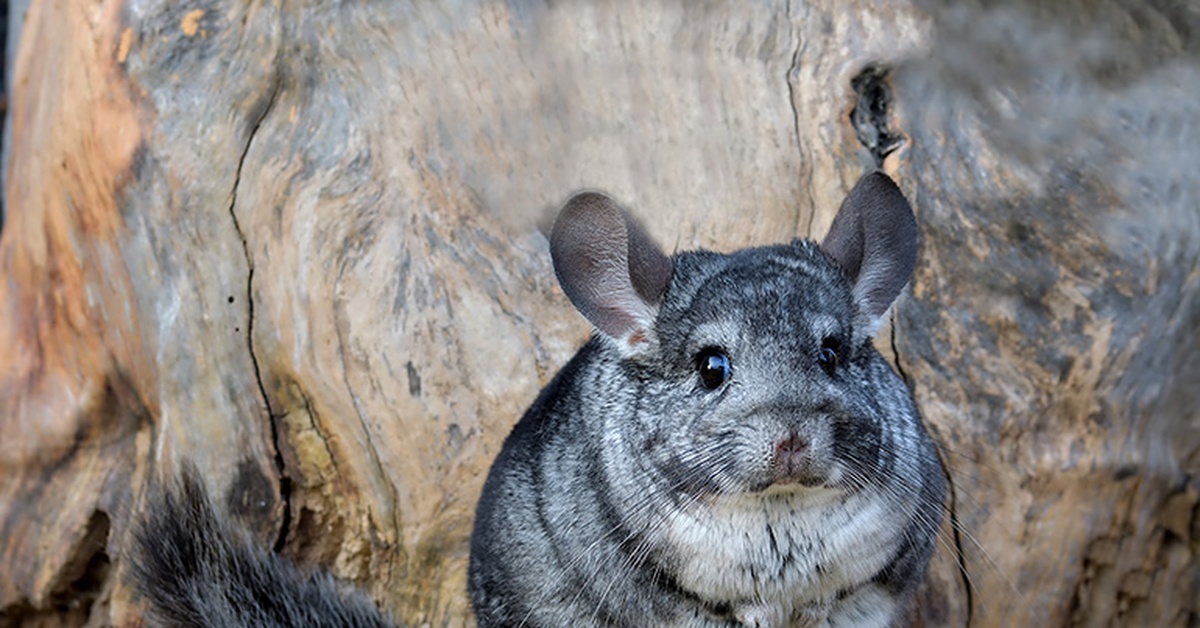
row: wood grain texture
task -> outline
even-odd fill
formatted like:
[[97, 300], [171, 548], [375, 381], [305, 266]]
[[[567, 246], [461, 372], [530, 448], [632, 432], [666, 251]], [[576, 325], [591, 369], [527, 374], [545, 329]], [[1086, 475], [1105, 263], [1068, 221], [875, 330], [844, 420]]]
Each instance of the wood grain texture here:
[[[135, 459], [133, 436], [148, 416], [126, 382], [127, 376], [147, 364], [136, 330], [138, 314], [126, 305], [133, 292], [118, 251], [120, 220], [114, 193], [129, 172], [140, 134], [134, 111], [120, 90], [108, 91], [121, 80], [102, 60], [104, 33], [88, 23], [89, 17], [111, 21], [111, 15], [56, 10], [40, 4], [30, 9], [17, 71], [12, 136], [14, 159], [10, 170], [7, 206], [22, 208], [7, 215], [0, 250], [4, 281], [0, 283], [0, 427], [5, 439], [0, 452], [0, 530], [0, 604], [7, 613], [24, 614], [48, 611], [70, 617], [77, 614], [76, 600], [86, 604], [96, 598], [106, 573], [105, 540]], [[98, 578], [93, 582], [76, 582], [88, 571]], [[124, 363], [123, 373], [111, 367], [118, 359]]]
[[1200, 569], [1197, 562], [1200, 478], [1200, 342], [1195, 332], [1200, 324], [1200, 179], [1187, 164], [1200, 138], [1200, 107], [1183, 87], [1200, 79], [1200, 15], [1184, 3], [1107, 2], [1015, 5], [987, 10], [959, 3], [957, 11], [935, 11], [932, 56], [912, 59], [898, 73], [900, 124], [911, 137], [911, 188], [921, 211], [924, 245], [910, 300], [897, 311], [897, 349], [925, 416], [935, 424], [955, 488], [955, 514], [964, 531], [957, 537], [974, 590], [970, 617], [972, 625], [1082, 625], [1193, 626], [1200, 620]]
[[[945, 450], [956, 530], [948, 520], [915, 622], [924, 625], [1185, 625], [1196, 621], [1200, 433], [1196, 419], [1200, 290], [1197, 178], [1186, 170], [1198, 135], [1186, 88], [1197, 79], [1195, 12], [1169, 2], [1104, 2], [1095, 9], [947, 7], [936, 2], [560, 3], [463, 1], [458, 3], [111, 2], [99, 5], [65, 0], [31, 7], [17, 60], [6, 222], [0, 241], [0, 426], [0, 621], [137, 624], [139, 611], [121, 579], [125, 528], [148, 478], [171, 471], [181, 455], [197, 460], [224, 506], [285, 555], [357, 582], [410, 625], [471, 626], [464, 576], [472, 511], [487, 468], [520, 413], [590, 331], [555, 284], [544, 231], [557, 205], [579, 188], [602, 188], [635, 210], [667, 250], [736, 248], [824, 234], [842, 197], [862, 172], [880, 163], [915, 201], [924, 241], [913, 289], [878, 345], [897, 359]], [[862, 145], [881, 124], [904, 144], [885, 156]], [[880, 93], [853, 81], [874, 63], [878, 69]]]

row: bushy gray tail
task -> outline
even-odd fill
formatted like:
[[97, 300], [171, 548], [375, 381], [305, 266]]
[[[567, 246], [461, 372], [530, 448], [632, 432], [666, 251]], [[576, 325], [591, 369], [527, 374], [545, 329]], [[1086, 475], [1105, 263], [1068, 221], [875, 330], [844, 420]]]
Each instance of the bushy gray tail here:
[[326, 572], [308, 573], [255, 543], [243, 529], [219, 515], [209, 498], [198, 470], [185, 462], [180, 479], [171, 487], [154, 486], [133, 532], [130, 570], [136, 591], [149, 604], [148, 617], [151, 625], [194, 627], [225, 626], [254, 626], [273, 627], [296, 626], [379, 627], [392, 625], [365, 594], [339, 585]]

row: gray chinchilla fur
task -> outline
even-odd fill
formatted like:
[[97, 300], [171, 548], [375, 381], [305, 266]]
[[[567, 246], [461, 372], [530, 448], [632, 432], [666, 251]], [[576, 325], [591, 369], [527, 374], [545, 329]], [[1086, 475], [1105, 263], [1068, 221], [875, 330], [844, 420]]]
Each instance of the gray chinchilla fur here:
[[617, 203], [598, 193], [581, 193], [566, 203], [552, 231], [551, 252], [559, 281], [569, 298], [598, 331], [542, 392], [509, 436], [491, 469], [480, 500], [471, 545], [469, 589], [480, 626], [888, 626], [905, 611], [925, 573], [941, 520], [944, 481], [938, 455], [904, 383], [872, 345], [872, 337], [912, 272], [917, 252], [917, 226], [910, 206], [890, 178], [875, 172], [864, 177], [849, 194], [822, 244], [805, 240], [725, 254], [701, 251], [665, 256]]

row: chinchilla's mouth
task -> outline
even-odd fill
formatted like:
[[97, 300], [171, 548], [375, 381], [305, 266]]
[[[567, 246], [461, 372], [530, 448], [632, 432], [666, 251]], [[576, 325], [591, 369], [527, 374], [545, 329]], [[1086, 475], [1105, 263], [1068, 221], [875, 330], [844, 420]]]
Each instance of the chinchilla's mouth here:
[[758, 498], [793, 497], [805, 495], [826, 495], [842, 492], [842, 488], [836, 482], [824, 481], [808, 484], [794, 481], [790, 482], [779, 482], [766, 479], [754, 485], [747, 490], [746, 496]]
[[811, 465], [805, 468], [795, 469], [776, 469], [772, 471], [771, 485], [798, 485], [809, 488], [824, 487], [829, 487], [829, 474], [822, 470], [814, 469]]
[[754, 483], [748, 488], [747, 492], [752, 493], [779, 492], [793, 492], [814, 489], [837, 489], [837, 484], [831, 481], [828, 474], [805, 473], [792, 475], [773, 473], [767, 477]]

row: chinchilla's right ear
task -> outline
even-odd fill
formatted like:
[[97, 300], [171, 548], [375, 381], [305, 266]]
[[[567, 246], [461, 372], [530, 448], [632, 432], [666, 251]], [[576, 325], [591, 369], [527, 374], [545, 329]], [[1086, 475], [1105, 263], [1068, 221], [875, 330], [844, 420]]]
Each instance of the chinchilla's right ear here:
[[584, 192], [575, 195], [565, 204], [556, 221], [550, 239], [551, 254], [556, 275], [565, 293], [579, 311], [600, 331], [613, 340], [628, 357], [654, 344], [652, 325], [672, 274], [673, 263], [647, 235], [637, 222], [613, 200], [597, 192]]

